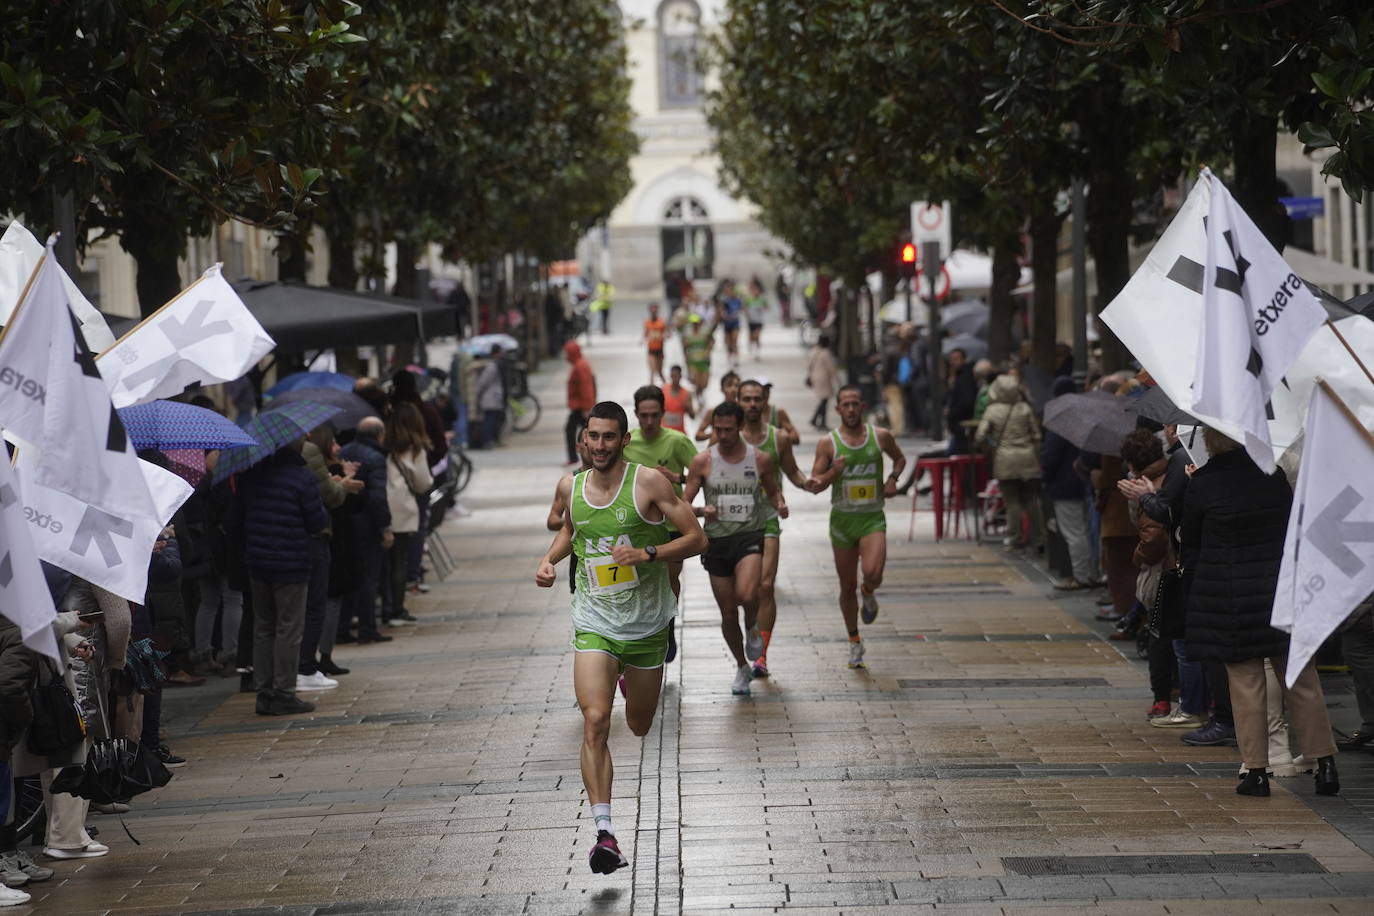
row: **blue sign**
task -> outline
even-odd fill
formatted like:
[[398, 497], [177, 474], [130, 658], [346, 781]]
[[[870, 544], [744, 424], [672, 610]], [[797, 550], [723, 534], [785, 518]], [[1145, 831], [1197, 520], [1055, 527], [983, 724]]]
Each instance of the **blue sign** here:
[[1295, 220], [1306, 220], [1325, 215], [1324, 197], [1281, 197], [1280, 201], [1284, 204], [1289, 217]]

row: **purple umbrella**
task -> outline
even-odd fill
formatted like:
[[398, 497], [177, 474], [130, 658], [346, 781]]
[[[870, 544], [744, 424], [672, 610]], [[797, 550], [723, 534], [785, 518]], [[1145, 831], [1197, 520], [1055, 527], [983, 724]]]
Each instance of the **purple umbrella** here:
[[216, 449], [257, 444], [256, 440], [232, 422], [213, 411], [190, 404], [164, 400], [155, 401], [119, 409], [118, 413], [132, 443], [136, 449]]

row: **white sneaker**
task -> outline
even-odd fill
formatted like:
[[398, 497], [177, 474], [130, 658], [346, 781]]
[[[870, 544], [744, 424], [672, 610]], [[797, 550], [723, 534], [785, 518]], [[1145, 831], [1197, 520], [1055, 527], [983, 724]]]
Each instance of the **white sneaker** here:
[[750, 665], [746, 664], [739, 667], [732, 684], [732, 694], [737, 695], [745, 696], [750, 694], [750, 682], [752, 678], [752, 671]]
[[0, 907], [18, 906], [31, 901], [31, 895], [27, 892], [7, 887], [0, 886]]
[[1149, 720], [1151, 726], [1159, 728], [1184, 728], [1195, 729], [1200, 727], [1206, 723], [1198, 716], [1186, 713], [1179, 703], [1174, 709], [1170, 715], [1159, 717]]
[[861, 640], [854, 640], [849, 643], [849, 659], [848, 666], [852, 669], [865, 668], [864, 657], [864, 648]]
[[94, 841], [79, 849], [44, 848], [44, 856], [55, 859], [76, 859], [100, 857], [109, 854], [109, 846]]
[[757, 660], [763, 653], [763, 639], [757, 624], [748, 630], [745, 637], [744, 650], [746, 658], [751, 662]]
[[412, 626], [415, 625], [415, 621], [401, 617], [394, 617], [385, 621], [384, 620], [384, 625], [390, 627]]
[[861, 598], [861, 618], [864, 624], [872, 624], [878, 615], [879, 609], [876, 599], [876, 594], [865, 592], [861, 588], [860, 592]]
[[325, 675], [321, 672], [317, 671], [310, 675], [297, 674], [296, 685], [296, 690], [320, 690], [338, 687], [338, 681]]

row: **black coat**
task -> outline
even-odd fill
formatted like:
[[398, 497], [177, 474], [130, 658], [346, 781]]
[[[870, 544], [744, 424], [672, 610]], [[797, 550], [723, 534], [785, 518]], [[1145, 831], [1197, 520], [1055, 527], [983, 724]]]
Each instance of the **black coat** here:
[[5, 618], [0, 618], [0, 757], [7, 761], [11, 752], [32, 720], [33, 712], [28, 690], [33, 681], [35, 670], [34, 657], [23, 644], [19, 626]]
[[358, 527], [363, 528], [369, 527], [377, 535], [391, 527], [390, 511], [386, 491], [387, 469], [387, 450], [373, 436], [358, 434], [353, 441], [341, 448], [341, 459], [358, 462], [360, 466], [355, 476], [364, 481], [364, 516]]
[[238, 498], [233, 509], [245, 537], [247, 565], [255, 577], [275, 583], [306, 582], [311, 568], [310, 538], [324, 532], [328, 522], [316, 479], [299, 453], [288, 447], [281, 450], [246, 473], [239, 479]]
[[1181, 532], [1185, 603], [1187, 654], [1190, 660], [1232, 662], [1286, 655], [1289, 637], [1269, 625], [1293, 492], [1281, 472], [1266, 476], [1241, 448], [1215, 456], [1192, 476], [1184, 492]]

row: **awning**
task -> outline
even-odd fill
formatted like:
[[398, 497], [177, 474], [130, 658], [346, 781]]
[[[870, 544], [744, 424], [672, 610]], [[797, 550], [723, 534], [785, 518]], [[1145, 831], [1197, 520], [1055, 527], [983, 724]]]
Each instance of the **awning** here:
[[280, 351], [293, 352], [384, 344], [412, 343], [420, 338], [420, 311], [415, 308], [392, 304], [359, 293], [296, 283], [265, 282], [236, 285], [235, 290], [266, 331], [274, 338]]
[[423, 335], [426, 340], [444, 336], [451, 336], [457, 334], [457, 317], [455, 307], [447, 302], [414, 299], [383, 294], [375, 294], [336, 289], [305, 286], [293, 284], [293, 288], [312, 291], [323, 290], [327, 292], [354, 296], [367, 301], [376, 302], [418, 310], [421, 315]]

